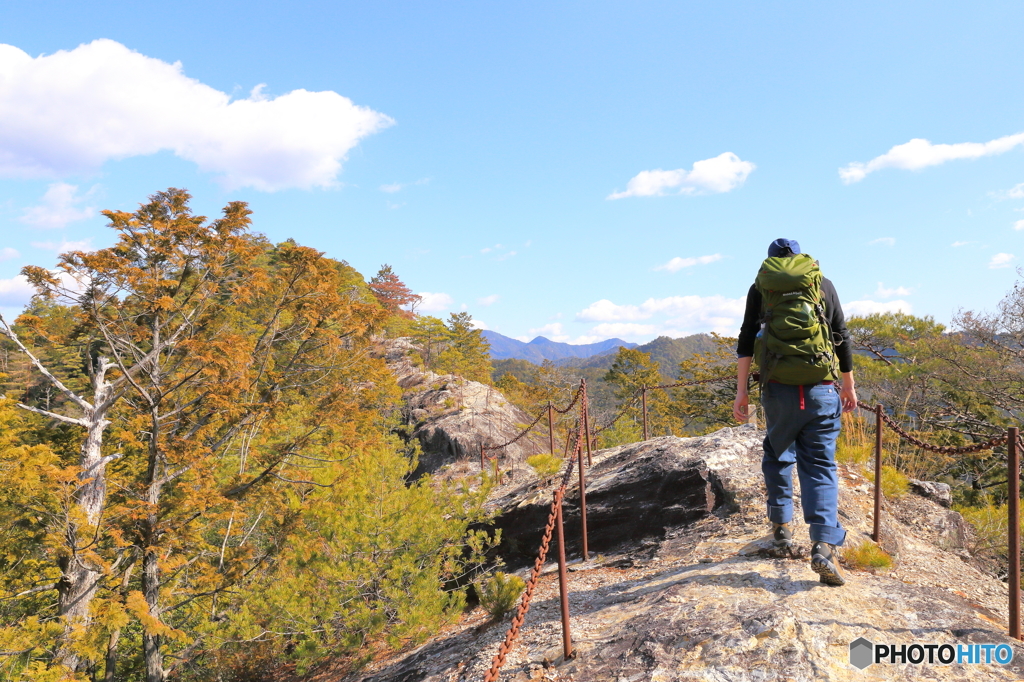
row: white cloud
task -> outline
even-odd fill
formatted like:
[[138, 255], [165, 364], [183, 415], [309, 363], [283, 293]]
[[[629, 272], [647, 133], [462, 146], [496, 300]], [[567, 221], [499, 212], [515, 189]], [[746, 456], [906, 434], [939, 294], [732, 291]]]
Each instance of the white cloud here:
[[708, 264], [722, 259], [721, 254], [714, 254], [697, 257], [686, 257], [688, 258], [675, 257], [666, 263], [655, 267], [654, 270], [665, 270], [671, 272], [677, 272], [678, 270], [700, 264]]
[[653, 335], [657, 329], [656, 325], [650, 324], [626, 323], [603, 323], [597, 325], [591, 329], [591, 336], [597, 336], [601, 338], [622, 337], [639, 337]]
[[20, 307], [26, 305], [35, 293], [34, 287], [30, 284], [25, 276], [21, 275], [8, 279], [0, 279], [0, 306], [11, 307], [15, 306]]
[[16, 249], [9, 247], [0, 248], [0, 261], [4, 261], [9, 260], [20, 258], [21, 254]]
[[888, 246], [894, 246], [896, 241], [895, 238], [889, 237], [883, 237], [871, 241], [867, 244], [872, 245], [880, 244]]
[[[712, 331], [732, 335], [737, 333], [744, 312], [745, 298], [731, 299], [719, 295], [702, 297], [693, 295], [668, 297], [659, 299], [651, 298], [638, 305], [618, 305], [607, 299], [598, 300], [576, 315], [577, 321], [602, 323], [590, 330], [590, 335], [619, 335], [637, 337], [659, 334], [679, 337], [695, 333]], [[651, 321], [646, 324], [636, 324], [641, 321]]]
[[477, 299], [477, 304], [484, 306], [489, 306], [497, 302], [500, 298], [500, 296], [496, 294], [493, 294], [488, 296]]
[[866, 163], [854, 162], [839, 170], [840, 177], [846, 185], [861, 181], [870, 173], [886, 168], [895, 168], [909, 170], [916, 170], [958, 159], [974, 159], [986, 156], [1002, 154], [1024, 143], [1024, 132], [981, 143], [933, 144], [926, 139], [916, 138], [906, 143], [892, 147], [886, 154], [877, 157]]
[[1014, 254], [1004, 253], [996, 253], [991, 259], [988, 265], [989, 269], [997, 269], [1009, 267], [1015, 259]]
[[50, 184], [40, 204], [26, 209], [19, 221], [41, 229], [63, 228], [69, 223], [89, 218], [98, 215], [97, 208], [89, 206], [84, 207], [80, 206], [98, 187], [93, 188], [83, 196], [78, 195], [78, 186], [60, 182]]
[[0, 175], [12, 177], [44, 177], [96, 170], [108, 161], [169, 150], [207, 172], [217, 173], [226, 188], [251, 187], [267, 191], [292, 188], [333, 187], [348, 152], [363, 138], [392, 124], [394, 120], [331, 91], [313, 92], [301, 89], [270, 98], [257, 85], [247, 99], [231, 101], [231, 96], [186, 76], [180, 62], [171, 64], [137, 53], [114, 41], [103, 39], [72, 49], [34, 58], [14, 46], [0, 44], [0, 169]]
[[1019, 220], [1014, 223], [1013, 229], [1018, 231], [1020, 230], [1024, 230], [1024, 220]]
[[440, 312], [450, 310], [454, 304], [453, 297], [445, 293], [417, 292], [421, 298], [421, 302], [416, 309], [422, 312]]
[[473, 318], [470, 322], [471, 326], [477, 329], [484, 330], [488, 330], [489, 326], [481, 320]]
[[83, 240], [70, 241], [64, 240], [57, 242], [52, 241], [38, 242], [31, 242], [31, 246], [39, 249], [61, 253], [65, 253], [71, 251], [93, 251], [91, 243], [91, 239], [85, 239]]
[[540, 327], [529, 329], [530, 339], [526, 339], [528, 341], [538, 336], [543, 336], [553, 341], [560, 342], [568, 342], [570, 337], [564, 333], [562, 324], [557, 322], [547, 324]]
[[879, 281], [878, 286], [875, 292], [875, 296], [882, 298], [891, 298], [895, 296], [909, 296], [912, 292], [910, 289], [903, 287], [888, 288], [884, 287], [883, 283]]
[[902, 312], [908, 314], [912, 314], [912, 308], [911, 304], [903, 300], [897, 300], [886, 302], [880, 302], [869, 300], [859, 300], [843, 304], [844, 313], [847, 317], [858, 316], [866, 316], [875, 313]]
[[743, 161], [733, 152], [726, 152], [716, 157], [695, 162], [691, 171], [681, 169], [665, 171], [661, 169], [642, 171], [630, 180], [625, 191], [612, 193], [606, 198], [611, 200], [629, 197], [656, 196], [663, 196], [667, 194], [700, 194], [728, 192], [743, 184], [756, 165], [747, 161]]
[[952, 247], [959, 247], [973, 243], [974, 242], [966, 241], [956, 241], [951, 244]]

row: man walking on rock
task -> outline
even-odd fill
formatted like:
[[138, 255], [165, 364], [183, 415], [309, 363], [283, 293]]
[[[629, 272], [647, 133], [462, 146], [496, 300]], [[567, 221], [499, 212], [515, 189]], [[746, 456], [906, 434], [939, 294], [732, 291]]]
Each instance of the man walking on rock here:
[[[846, 583], [839, 566], [838, 547], [844, 543], [846, 532], [838, 520], [838, 479], [834, 452], [843, 414], [857, 407], [851, 346], [841, 305], [833, 284], [820, 273], [817, 262], [801, 251], [797, 241], [779, 238], [769, 245], [768, 255], [748, 293], [737, 347], [738, 363], [737, 390], [733, 415], [740, 422], [748, 421], [749, 397], [747, 388], [752, 359], [758, 363], [767, 434], [764, 440], [762, 467], [767, 490], [767, 511], [777, 549], [790, 550], [792, 546], [793, 485], [792, 472], [795, 463], [799, 477], [803, 512], [812, 543], [811, 566], [825, 584], [839, 586]], [[834, 384], [841, 379], [841, 389]]]

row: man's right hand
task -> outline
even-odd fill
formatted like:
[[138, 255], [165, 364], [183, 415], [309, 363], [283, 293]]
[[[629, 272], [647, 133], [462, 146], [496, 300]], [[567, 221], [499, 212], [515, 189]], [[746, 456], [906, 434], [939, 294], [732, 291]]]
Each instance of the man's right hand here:
[[734, 401], [733, 408], [733, 415], [737, 422], [746, 423], [749, 418], [749, 396], [745, 393], [738, 393]]

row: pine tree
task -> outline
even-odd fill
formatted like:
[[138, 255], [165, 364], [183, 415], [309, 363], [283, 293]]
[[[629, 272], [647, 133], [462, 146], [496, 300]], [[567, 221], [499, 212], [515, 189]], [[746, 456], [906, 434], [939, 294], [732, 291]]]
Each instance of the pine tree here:
[[369, 289], [385, 309], [390, 313], [411, 320], [415, 315], [415, 308], [423, 298], [418, 295], [414, 294], [399, 278], [393, 271], [391, 265], [383, 264], [375, 276], [369, 280]]

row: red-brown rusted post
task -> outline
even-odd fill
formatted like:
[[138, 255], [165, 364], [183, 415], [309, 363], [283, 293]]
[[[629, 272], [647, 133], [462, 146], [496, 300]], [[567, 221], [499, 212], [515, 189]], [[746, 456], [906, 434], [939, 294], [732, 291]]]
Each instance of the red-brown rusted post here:
[[647, 402], [647, 386], [642, 386], [642, 405], [643, 427], [643, 439], [644, 441], [648, 440], [648, 425]]
[[484, 445], [481, 440], [480, 447], [480, 461], [481, 471], [483, 471], [485, 467], [485, 454]]
[[558, 552], [558, 563], [561, 615], [563, 635], [563, 649], [565, 661], [572, 657], [572, 646], [570, 629], [566, 563], [566, 558], [563, 523], [561, 491], [556, 491], [555, 495], [556, 501], [556, 517], [557, 539], [559, 547]]
[[1008, 538], [1009, 572], [1008, 578], [1009, 594], [1009, 629], [1011, 637], [1020, 640], [1021, 636], [1020, 608], [1021, 600], [1020, 530], [1019, 517], [1019, 495], [1020, 459], [1018, 446], [1019, 427], [1010, 427], [1007, 432], [1008, 478]]
[[552, 403], [549, 401], [547, 409], [548, 413], [549, 437], [549, 451], [552, 456], [554, 456], [554, 443], [553, 420], [553, 410]]
[[882, 441], [882, 435], [883, 423], [882, 416], [884, 407], [880, 404], [876, 404], [875, 413], [875, 426], [876, 430], [875, 437], [875, 455], [874, 470], [875, 474], [874, 493], [874, 507], [873, 530], [872, 536], [875, 543], [880, 543], [880, 525], [881, 505], [882, 491], [881, 493]]

